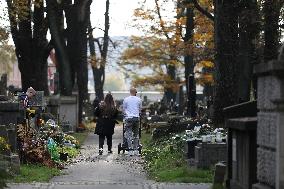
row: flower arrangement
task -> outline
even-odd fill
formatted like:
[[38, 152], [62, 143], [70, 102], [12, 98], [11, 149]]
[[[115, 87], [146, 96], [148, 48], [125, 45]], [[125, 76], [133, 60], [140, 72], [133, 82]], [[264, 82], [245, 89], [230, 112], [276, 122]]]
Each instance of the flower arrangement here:
[[[17, 131], [18, 133], [22, 153], [25, 154], [26, 161], [32, 163], [38, 163], [46, 165], [51, 167], [56, 166], [61, 164], [59, 155], [62, 153], [69, 153], [68, 157], [73, 157], [76, 155], [76, 151], [78, 151], [79, 143], [75, 137], [63, 133], [61, 129], [54, 120], [50, 119], [40, 127], [38, 131], [30, 128], [28, 133], [26, 133], [26, 129], [23, 125], [19, 126]], [[68, 149], [73, 148], [75, 149]]]
[[205, 142], [214, 142], [212, 143], [218, 142], [222, 142], [226, 140], [227, 133], [226, 132], [223, 128], [219, 128], [213, 129], [213, 127], [208, 124], [204, 124], [200, 126], [199, 125], [194, 127], [194, 129], [188, 130], [186, 130], [184, 136], [183, 136], [187, 141], [198, 140]]

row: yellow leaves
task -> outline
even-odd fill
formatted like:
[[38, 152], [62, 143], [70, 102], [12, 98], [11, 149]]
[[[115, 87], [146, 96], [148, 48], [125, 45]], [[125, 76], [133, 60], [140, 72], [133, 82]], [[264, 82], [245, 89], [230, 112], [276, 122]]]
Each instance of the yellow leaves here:
[[209, 68], [213, 68], [214, 67], [214, 63], [211, 61], [203, 60], [201, 61], [195, 66], [200, 67], [205, 68], [203, 67]]
[[186, 17], [182, 17], [178, 19], [177, 18], [176, 23], [179, 25], [184, 25], [182, 26], [186, 25], [187, 18]]
[[204, 74], [200, 74], [197, 78], [195, 78], [197, 84], [203, 85], [203, 86], [207, 84], [212, 85], [214, 82], [214, 78], [212, 73], [202, 73]]
[[95, 55], [91, 56], [90, 57], [90, 62], [91, 66], [96, 68], [97, 67], [97, 63], [98, 61]]
[[[167, 76], [166, 67], [170, 65], [174, 65], [178, 72], [182, 72], [180, 68], [184, 69], [182, 62], [185, 55], [194, 55], [195, 61], [204, 60], [199, 62], [198, 67], [212, 69], [215, 65], [210, 61], [205, 60], [207, 59], [212, 60], [214, 44], [214, 37], [213, 33], [214, 29], [213, 22], [197, 11], [194, 7], [192, 3], [187, 4], [177, 3], [177, 1], [168, 1], [164, 2], [156, 0], [156, 5], [147, 8], [145, 4], [141, 1], [142, 6], [134, 11], [135, 22], [138, 24], [135, 26], [145, 32], [145, 36], [141, 37], [132, 37], [131, 42], [131, 47], [125, 50], [121, 57], [122, 65], [126, 70], [145, 69], [143, 68], [154, 70], [152, 74], [142, 77], [135, 77], [133, 84], [142, 86], [157, 85], [169, 88], [175, 91], [179, 90], [179, 83], [178, 83]], [[189, 6], [194, 9], [194, 25], [193, 38], [186, 42], [184, 39], [186, 22], [187, 20], [185, 14], [186, 6]], [[198, 82], [203, 83], [213, 83], [213, 76], [209, 73], [199, 73]], [[200, 5], [209, 12], [213, 13], [213, 0], [199, 0]], [[166, 6], [173, 2], [172, 6]], [[169, 14], [169, 7], [171, 7], [171, 10]]]
[[171, 89], [175, 92], [177, 92], [179, 89], [180, 83], [177, 82], [177, 81], [170, 79], [170, 77], [166, 75], [157, 75], [153, 76], [153, 75], [151, 76], [137, 77], [136, 76], [132, 82], [132, 85], [136, 87], [141, 86], [145, 87], [150, 86], [157, 85], [167, 89]]
[[144, 55], [145, 54], [145, 50], [144, 49], [140, 47], [135, 47], [137, 48], [132, 48], [126, 49], [123, 53], [123, 54], [122, 58], [125, 59], [135, 59], [140, 57]]
[[143, 20], [153, 20], [154, 18], [154, 16], [152, 16], [150, 11], [148, 10], [143, 10], [142, 8], [139, 8], [135, 9], [133, 14], [134, 16], [142, 19]]
[[214, 63], [211, 61], [207, 60], [203, 60], [196, 64], [196, 69], [200, 69], [203, 70], [203, 71], [196, 74], [196, 82], [201, 85], [203, 85], [207, 84], [212, 85], [214, 83], [214, 79], [212, 71], [214, 67]]
[[33, 1], [27, 0], [9, 0], [8, 7], [10, 15], [12, 20], [10, 21], [14, 24], [15, 24], [21, 21], [31, 19], [32, 14], [32, 10], [43, 7], [43, 0], [31, 0]]
[[10, 149], [10, 147], [7, 143], [6, 139], [2, 137], [0, 137], [0, 152], [4, 152]]

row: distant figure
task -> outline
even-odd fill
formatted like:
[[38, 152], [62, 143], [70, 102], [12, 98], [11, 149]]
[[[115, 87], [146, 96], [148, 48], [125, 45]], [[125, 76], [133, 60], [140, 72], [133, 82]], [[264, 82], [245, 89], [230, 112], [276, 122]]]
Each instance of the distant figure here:
[[115, 103], [113, 97], [109, 92], [105, 97], [104, 101], [101, 102], [95, 110], [95, 114], [98, 118], [96, 125], [95, 132], [95, 134], [99, 135], [99, 155], [103, 155], [103, 147], [105, 138], [107, 138], [108, 152], [108, 153], [112, 153], [112, 136], [114, 133], [114, 128], [116, 123], [116, 119], [118, 112], [117, 107], [116, 109]]
[[130, 91], [130, 96], [126, 97], [123, 102], [123, 110], [125, 118], [125, 137], [127, 140], [128, 147], [129, 151], [128, 151], [130, 156], [139, 154], [138, 150], [139, 136], [138, 137], [139, 131], [139, 119], [142, 107], [142, 102], [140, 98], [136, 96], [137, 92], [136, 88], [131, 88]]
[[19, 100], [21, 101], [24, 108], [30, 108], [28, 107], [32, 106], [31, 98], [36, 95], [36, 91], [31, 87], [29, 87], [26, 92], [25, 94], [24, 92], [19, 96]]
[[174, 110], [174, 106], [175, 102], [174, 103], [173, 99], [171, 99], [170, 104], [170, 111], [172, 112]]

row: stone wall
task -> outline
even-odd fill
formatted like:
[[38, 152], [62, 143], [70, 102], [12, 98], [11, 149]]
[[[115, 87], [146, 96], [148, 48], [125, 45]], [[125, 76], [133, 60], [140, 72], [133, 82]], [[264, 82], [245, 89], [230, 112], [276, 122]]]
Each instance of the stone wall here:
[[254, 72], [258, 75], [258, 89], [257, 93], [258, 97], [258, 102], [257, 106], [259, 110], [257, 117], [258, 121], [257, 130], [257, 142], [258, 146], [257, 151], [257, 175], [258, 183], [253, 186], [254, 189], [273, 188], [281, 189], [284, 188], [283, 181], [283, 159], [284, 155], [283, 150], [283, 141], [279, 140], [284, 137], [281, 135], [284, 133], [283, 124], [284, 123], [283, 108], [279, 108], [281, 103], [284, 96], [284, 62], [278, 61], [272, 61], [265, 64], [260, 64], [256, 65]]

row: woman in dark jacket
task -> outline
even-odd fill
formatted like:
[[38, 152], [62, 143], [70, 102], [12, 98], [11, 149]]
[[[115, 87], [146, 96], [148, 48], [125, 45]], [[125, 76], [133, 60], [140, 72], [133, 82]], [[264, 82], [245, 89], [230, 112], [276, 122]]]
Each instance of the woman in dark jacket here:
[[114, 129], [118, 112], [118, 111], [115, 105], [114, 100], [111, 94], [109, 92], [105, 97], [104, 102], [103, 100], [95, 110], [95, 115], [98, 117], [96, 125], [95, 134], [99, 135], [99, 155], [103, 155], [103, 147], [105, 138], [107, 138], [108, 152], [108, 153], [112, 153], [112, 136], [114, 133]]

